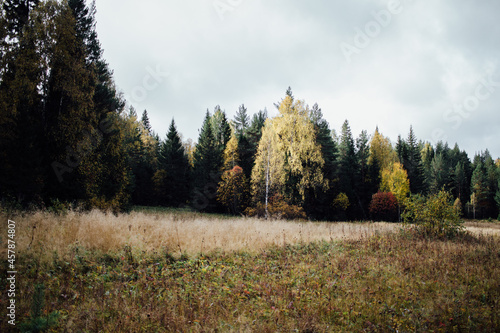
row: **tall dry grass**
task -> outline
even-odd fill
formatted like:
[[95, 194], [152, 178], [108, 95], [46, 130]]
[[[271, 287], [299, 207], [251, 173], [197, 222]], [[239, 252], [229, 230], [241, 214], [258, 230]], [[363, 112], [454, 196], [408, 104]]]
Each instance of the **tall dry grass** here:
[[[60, 216], [45, 212], [38, 212], [15, 217], [17, 248], [19, 252], [32, 251], [51, 253], [56, 251], [60, 254], [67, 253], [73, 246], [80, 246], [87, 249], [98, 250], [105, 252], [122, 250], [127, 245], [136, 251], [150, 252], [164, 249], [174, 253], [194, 254], [217, 250], [226, 251], [244, 250], [250, 252], [256, 252], [269, 246], [321, 240], [354, 239], [371, 236], [377, 232], [383, 233], [397, 229], [399, 225], [390, 223], [345, 223], [269, 221], [252, 218], [236, 217], [231, 219], [225, 218], [214, 218], [209, 216], [171, 213], [150, 214], [141, 212], [135, 212], [116, 216], [95, 210], [87, 213], [69, 212], [65, 215]], [[1, 232], [6, 235], [6, 231]]]
[[[402, 226], [396, 223], [350, 223], [270, 221], [253, 218], [237, 217], [231, 218], [200, 214], [172, 212], [162, 213], [134, 212], [117, 216], [96, 210], [90, 212], [82, 213], [71, 211], [61, 216], [41, 211], [14, 217], [16, 224], [17, 253], [33, 252], [51, 254], [55, 252], [62, 254], [67, 253], [77, 246], [92, 250], [97, 250], [105, 252], [122, 250], [126, 246], [141, 252], [168, 251], [175, 254], [185, 253], [190, 255], [218, 250], [223, 251], [236, 251], [241, 250], [255, 253], [269, 246], [326, 240], [354, 240], [368, 237], [376, 233], [384, 233], [397, 230]], [[500, 234], [500, 225], [490, 223], [486, 224], [466, 223], [467, 229], [476, 234]], [[7, 235], [7, 223], [1, 223], [1, 236]], [[6, 221], [8, 217], [2, 216], [2, 220]]]

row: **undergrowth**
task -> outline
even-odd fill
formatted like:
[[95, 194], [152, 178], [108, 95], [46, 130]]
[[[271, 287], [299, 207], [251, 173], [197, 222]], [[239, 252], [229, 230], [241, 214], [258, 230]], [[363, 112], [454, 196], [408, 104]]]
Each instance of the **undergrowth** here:
[[[350, 331], [363, 332], [498, 332], [500, 328], [500, 239], [494, 236], [458, 237], [450, 241], [411, 237], [394, 233], [385, 235], [377, 235], [359, 240], [327, 241], [270, 247], [257, 253], [213, 251], [196, 255], [174, 254], [165, 249], [153, 253], [136, 251], [129, 247], [106, 252], [75, 246], [66, 254], [53, 253], [51, 261], [41, 261], [34, 252], [20, 256], [17, 265], [22, 276], [19, 280], [18, 318], [22, 321], [29, 321], [32, 301], [38, 284], [45, 285], [45, 301], [44, 314], [59, 313], [57, 330], [65, 331], [134, 332], [142, 331], [161, 332], [243, 332], [247, 331], [262, 332], [288, 331], [311, 332], [335, 332]], [[1, 321], [0, 331], [6, 332], [6, 321]], [[2, 293], [2, 305], [6, 301]]]

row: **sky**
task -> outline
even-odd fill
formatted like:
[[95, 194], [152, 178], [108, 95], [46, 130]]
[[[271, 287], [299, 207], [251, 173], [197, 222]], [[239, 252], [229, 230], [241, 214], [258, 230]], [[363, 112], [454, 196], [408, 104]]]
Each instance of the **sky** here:
[[282, 100], [289, 85], [296, 99], [304, 100], [310, 107], [317, 102], [331, 128], [339, 132], [344, 120], [348, 120], [355, 138], [364, 130], [373, 135], [376, 127], [395, 143], [399, 135], [406, 139], [411, 125], [418, 139], [435, 144], [441, 140], [453, 147], [456, 143], [472, 157], [475, 153], [488, 149], [495, 159], [500, 157], [500, 5], [498, 0], [473, 1], [391, 0], [310, 1], [288, 0], [145, 0], [141, 1], [124, 0], [118, 1], [97, 1], [97, 32], [118, 88], [140, 115], [146, 108], [154, 131], [164, 139], [173, 118], [184, 140], [191, 139], [196, 142], [207, 108], [212, 112], [218, 104], [232, 120], [241, 103], [245, 105], [250, 115], [266, 108], [270, 116], [278, 115], [274, 104]]

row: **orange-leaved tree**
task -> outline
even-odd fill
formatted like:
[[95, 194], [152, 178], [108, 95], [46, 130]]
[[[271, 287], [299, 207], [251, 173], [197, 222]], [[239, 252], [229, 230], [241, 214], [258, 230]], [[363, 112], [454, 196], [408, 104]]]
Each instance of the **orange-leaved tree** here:
[[248, 204], [249, 200], [249, 185], [246, 177], [241, 167], [235, 166], [234, 168], [223, 173], [222, 178], [217, 191], [217, 198], [219, 202], [227, 208], [230, 213], [234, 214], [238, 214], [244, 211]]

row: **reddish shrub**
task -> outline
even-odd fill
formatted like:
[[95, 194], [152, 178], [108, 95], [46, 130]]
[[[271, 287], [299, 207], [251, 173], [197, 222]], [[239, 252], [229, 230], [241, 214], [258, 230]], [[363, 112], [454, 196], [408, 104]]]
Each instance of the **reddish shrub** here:
[[372, 200], [369, 208], [370, 212], [371, 218], [376, 221], [383, 221], [394, 222], [398, 220], [398, 211], [397, 200], [393, 193], [389, 192], [378, 192], [372, 196]]

